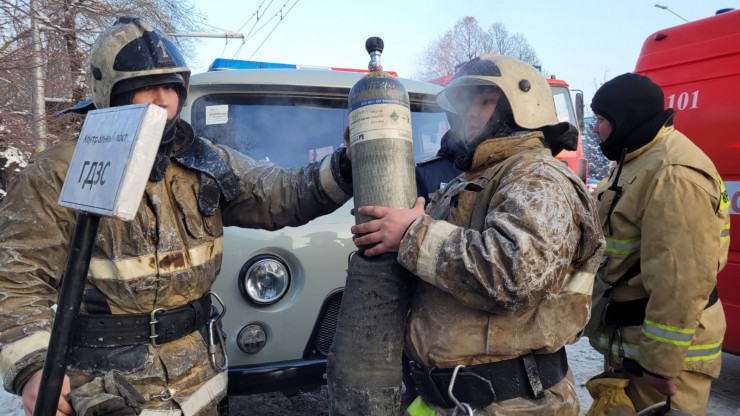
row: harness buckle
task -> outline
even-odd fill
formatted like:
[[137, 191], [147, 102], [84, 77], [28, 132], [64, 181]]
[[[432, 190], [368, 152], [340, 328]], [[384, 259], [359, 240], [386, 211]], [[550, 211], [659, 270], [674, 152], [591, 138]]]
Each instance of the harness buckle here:
[[[225, 345], [225, 341], [218, 325], [226, 313], [226, 306], [220, 298], [215, 292], [210, 291], [206, 293], [210, 295], [220, 304], [221, 309], [218, 315], [208, 321], [208, 333], [209, 339], [208, 350], [212, 367], [219, 372], [227, 371], [228, 367], [228, 359]], [[216, 348], [218, 342], [224, 358], [223, 363], [219, 365], [216, 361]], [[218, 336], [214, 339], [214, 330]]]
[[166, 311], [166, 308], [155, 308], [150, 314], [150, 336], [149, 336], [152, 346], [157, 347], [161, 346], [163, 344], [158, 344], [155, 339], [160, 336], [156, 332], [156, 324], [160, 322], [156, 318], [157, 313]]
[[462, 410], [468, 416], [474, 416], [473, 410], [468, 403], [462, 403], [455, 397], [453, 393], [453, 389], [456, 379], [458, 373], [460, 369], [465, 367], [462, 365], [457, 365], [454, 370], [452, 375], [448, 389], [448, 395], [453, 402], [456, 406], [453, 411], [452, 416], [456, 415], [458, 410]]

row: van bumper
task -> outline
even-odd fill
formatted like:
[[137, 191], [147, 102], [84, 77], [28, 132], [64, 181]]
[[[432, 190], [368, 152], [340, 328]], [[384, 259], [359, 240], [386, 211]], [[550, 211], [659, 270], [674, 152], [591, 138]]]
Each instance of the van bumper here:
[[322, 385], [326, 384], [326, 359], [318, 359], [316, 360], [299, 360], [282, 362], [256, 366], [232, 367], [228, 368], [228, 395], [246, 395], [273, 392], [282, 392], [286, 394], [296, 394], [300, 392], [317, 391]]

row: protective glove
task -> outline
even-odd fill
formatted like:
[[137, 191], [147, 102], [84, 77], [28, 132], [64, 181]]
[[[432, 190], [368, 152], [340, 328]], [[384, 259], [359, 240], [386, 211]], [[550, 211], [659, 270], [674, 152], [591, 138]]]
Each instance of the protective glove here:
[[142, 412], [145, 399], [125, 378], [122, 372], [115, 370], [111, 370], [103, 378], [99, 377], [71, 392], [68, 399], [79, 416], [135, 416]]
[[630, 381], [624, 376], [616, 373], [608, 372], [604, 372], [590, 379], [586, 384], [587, 389], [594, 400], [585, 416], [637, 416], [637, 413], [630, 399], [626, 394], [625, 389]]

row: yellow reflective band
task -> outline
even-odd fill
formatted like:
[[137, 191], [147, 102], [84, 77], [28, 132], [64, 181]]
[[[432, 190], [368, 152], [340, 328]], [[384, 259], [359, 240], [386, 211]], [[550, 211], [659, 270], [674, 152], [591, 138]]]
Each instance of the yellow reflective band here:
[[0, 380], [3, 380], [12, 366], [32, 352], [42, 350], [48, 348], [51, 333], [47, 331], [39, 331], [18, 340], [5, 344], [0, 350]]
[[581, 272], [567, 275], [564, 280], [564, 284], [560, 292], [575, 292], [591, 296], [593, 291], [595, 273]]
[[219, 237], [212, 242], [190, 248], [186, 254], [179, 252], [125, 258], [116, 260], [104, 259], [92, 259], [89, 266], [89, 275], [95, 279], [118, 280], [130, 280], [162, 273], [172, 273], [203, 265], [223, 253], [223, 238]]
[[[639, 346], [634, 344], [624, 343], [623, 341], [622, 346], [624, 352], [624, 356], [631, 359], [637, 360], [639, 356]], [[608, 349], [609, 343], [604, 334], [600, 333], [593, 341], [600, 347], [604, 349]], [[619, 354], [619, 346], [617, 342], [612, 344], [611, 353], [618, 358]]]
[[217, 398], [225, 396], [227, 391], [228, 376], [228, 372], [221, 372], [216, 375], [190, 395], [188, 398], [180, 403], [182, 410], [184, 416], [191, 416], [196, 414], [207, 405], [212, 402]]
[[723, 339], [718, 342], [713, 344], [702, 345], [698, 345], [690, 346], [688, 351], [686, 355], [685, 361], [689, 362], [692, 361], [702, 361], [714, 359], [721, 355], [722, 349], [722, 345]]
[[[723, 340], [718, 341], [720, 342], [704, 345], [694, 345], [689, 347], [684, 360], [685, 362], [702, 361], [706, 361], [714, 359], [720, 356], [722, 351], [722, 344]], [[623, 343], [624, 356], [634, 360], [638, 360], [639, 354], [639, 346], [634, 344]], [[594, 343], [603, 349], [608, 350], [608, 341], [604, 333], [600, 333], [597, 337], [591, 338]], [[612, 355], [618, 358], [618, 343], [614, 342], [611, 349]]]
[[641, 244], [640, 238], [629, 240], [622, 240], [606, 238], [606, 245], [605, 252], [608, 252], [618, 254], [630, 254], [639, 251]]
[[649, 338], [662, 342], [675, 345], [685, 346], [690, 345], [696, 330], [688, 329], [684, 329], [667, 325], [655, 323], [646, 319], [642, 327], [642, 333]]
[[332, 154], [330, 154], [322, 160], [320, 167], [320, 173], [319, 173], [321, 185], [324, 190], [331, 200], [336, 204], [342, 204], [349, 196], [342, 190], [335, 180], [331, 171], [331, 166]]
[[723, 229], [720, 235], [721, 239], [721, 241], [725, 241], [729, 239], [730, 231], [730, 224], [726, 224]]
[[407, 414], [410, 416], [435, 416], [435, 411], [430, 408], [421, 398], [422, 397], [417, 397], [411, 404], [407, 409]]
[[719, 211], [723, 211], [729, 208], [730, 202], [729, 196], [724, 184], [719, 174], [718, 175], [718, 179], [720, 186], [721, 193], [720, 196], [720, 200]]
[[442, 245], [447, 237], [459, 227], [445, 221], [434, 221], [428, 226], [426, 235], [419, 249], [419, 256], [417, 262], [416, 276], [431, 284], [435, 284], [437, 262]]

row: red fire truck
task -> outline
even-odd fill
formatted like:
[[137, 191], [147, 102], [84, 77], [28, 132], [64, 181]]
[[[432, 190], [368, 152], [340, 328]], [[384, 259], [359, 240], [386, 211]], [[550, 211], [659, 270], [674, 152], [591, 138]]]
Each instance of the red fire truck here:
[[[579, 134], [577, 149], [573, 151], [563, 150], [556, 158], [566, 163], [586, 184], [588, 177], [588, 160], [584, 156], [582, 144], [581, 135], [584, 129], [583, 113], [584, 109], [583, 95], [580, 91], [575, 94], [575, 105], [574, 105], [569, 86], [565, 81], [553, 78], [546, 79], [552, 90], [554, 101], [556, 106], [557, 116], [560, 121], [567, 121], [576, 126], [578, 126]], [[448, 75], [428, 81], [428, 82], [444, 86], [450, 81], [452, 76]]]
[[719, 171], [728, 193], [731, 214], [730, 249], [728, 263], [718, 277], [718, 292], [724, 308], [728, 325], [723, 345], [725, 351], [740, 355], [740, 29], [740, 11], [723, 10], [714, 16], [656, 32], [646, 39], [634, 71], [649, 77], [664, 89], [666, 106], [676, 110], [675, 127], [685, 134], [709, 156]]
[[553, 78], [548, 78], [547, 80], [551, 88], [556, 107], [558, 117], [560, 121], [568, 121], [572, 124], [578, 126], [579, 132], [577, 148], [575, 151], [564, 150], [559, 153], [556, 158], [568, 164], [569, 168], [575, 172], [586, 184], [588, 177], [588, 159], [584, 157], [582, 142], [582, 134], [584, 130], [584, 108], [583, 95], [580, 91], [575, 94], [575, 103], [572, 102], [569, 86], [565, 81]]

